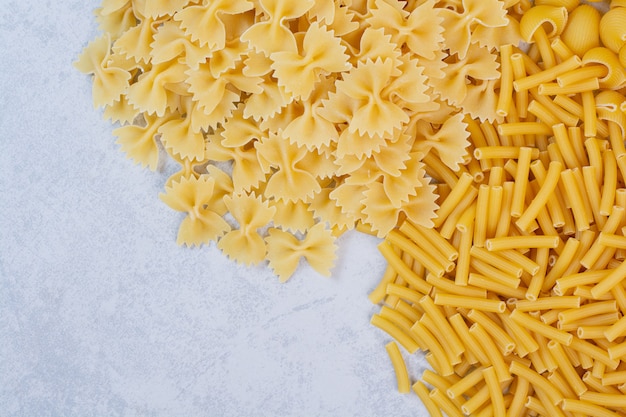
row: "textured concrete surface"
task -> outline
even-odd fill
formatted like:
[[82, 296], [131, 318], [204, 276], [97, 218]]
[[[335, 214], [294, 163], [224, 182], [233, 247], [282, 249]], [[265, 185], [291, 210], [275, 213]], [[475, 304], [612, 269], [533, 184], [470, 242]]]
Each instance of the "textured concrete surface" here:
[[[120, 153], [111, 134], [112, 126], [92, 107], [90, 80], [70, 66], [81, 50], [98, 32], [91, 13], [99, 1], [0, 1], [0, 225], [0, 416], [417, 416], [426, 414], [416, 395], [399, 395], [395, 390], [395, 377], [383, 346], [389, 338], [368, 323], [372, 313], [378, 310], [366, 297], [381, 275], [385, 264], [376, 249], [377, 239], [352, 233], [340, 239], [340, 259], [330, 280], [304, 267], [286, 284], [281, 285], [266, 267], [245, 269], [228, 261], [214, 247], [190, 250], [176, 246], [175, 237], [180, 217], [157, 199], [171, 168], [152, 173], [135, 166]], [[423, 361], [417, 356], [410, 361], [413, 376], [420, 374]]]

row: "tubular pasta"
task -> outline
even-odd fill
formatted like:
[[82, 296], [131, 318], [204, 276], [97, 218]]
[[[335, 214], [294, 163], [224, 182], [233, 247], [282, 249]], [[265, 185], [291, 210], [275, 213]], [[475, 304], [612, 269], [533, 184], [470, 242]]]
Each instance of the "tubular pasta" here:
[[401, 393], [406, 393], [410, 392], [410, 383], [406, 366], [399, 349], [396, 343], [390, 341], [385, 347], [394, 368], [397, 380], [398, 390]]

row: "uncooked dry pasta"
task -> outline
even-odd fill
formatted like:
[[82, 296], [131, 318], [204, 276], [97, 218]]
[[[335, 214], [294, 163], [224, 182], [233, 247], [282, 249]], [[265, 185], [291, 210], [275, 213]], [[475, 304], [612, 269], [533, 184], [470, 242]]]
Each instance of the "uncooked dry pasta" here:
[[[378, 247], [389, 265], [371, 300], [384, 306], [371, 320], [412, 355], [421, 348], [434, 369], [412, 387], [432, 415], [534, 415], [624, 415], [626, 353], [625, 223], [626, 151], [624, 144], [626, 125], [626, 39], [623, 32], [626, 3], [616, 0], [597, 9], [577, 1], [419, 0], [247, 1], [103, 1], [96, 15], [104, 34], [86, 47], [75, 67], [93, 76], [93, 104], [104, 109], [104, 117], [120, 125], [114, 132], [123, 151], [138, 164], [156, 171], [166, 153], [181, 169], [166, 181], [162, 201], [184, 214], [177, 241], [188, 246], [214, 243], [235, 261], [251, 265], [266, 261], [282, 282], [290, 278], [303, 257], [319, 273], [329, 275], [336, 256], [336, 237], [354, 228], [386, 239]], [[406, 392], [409, 382], [401, 370], [401, 390]], [[399, 369], [397, 345], [391, 359]]]
[[[434, 219], [435, 228], [458, 249], [456, 269], [430, 281], [436, 284], [429, 294], [436, 304], [457, 313], [447, 318], [466, 348], [463, 354], [469, 366], [456, 369], [455, 378], [462, 378], [450, 386], [450, 398], [462, 397], [465, 405], [451, 411], [454, 402], [444, 402], [438, 390], [434, 395], [443, 412], [481, 415], [503, 407], [497, 395], [497, 404], [487, 400], [485, 381], [477, 370], [489, 360], [468, 330], [477, 323], [502, 330], [515, 344], [510, 354], [499, 352], [509, 364], [514, 383], [499, 386], [499, 395], [511, 394], [509, 415], [532, 415], [532, 410], [550, 415], [621, 415], [626, 412], [622, 399], [626, 388], [621, 371], [626, 354], [624, 310], [624, 256], [617, 253], [625, 246], [623, 223], [624, 202], [618, 191], [625, 183], [624, 171], [619, 165], [624, 159], [624, 131], [619, 127], [623, 116], [613, 110], [621, 107], [626, 100], [613, 94], [626, 86], [607, 83], [607, 72], [620, 73], [625, 69], [613, 60], [584, 59], [587, 52], [598, 46], [585, 47], [582, 39], [576, 39], [573, 27], [566, 32], [564, 44], [558, 36], [564, 25], [563, 9], [542, 9], [535, 6], [528, 15], [532, 20], [552, 22], [553, 29], [526, 36], [535, 42], [528, 53], [518, 50], [500, 55], [508, 56], [515, 81], [529, 76], [540, 81], [528, 87], [534, 100], [526, 109], [515, 109], [523, 100], [520, 91], [511, 92], [513, 112], [524, 116], [514, 119], [504, 119], [492, 128], [481, 122], [481, 131], [470, 129], [474, 152], [484, 176], [463, 188], [479, 190], [478, 201], [466, 215], [453, 217], [458, 223], [458, 230], [452, 233], [443, 228], [461, 197], [448, 201], [446, 195], [438, 202], [447, 209], [444, 219]], [[495, 206], [488, 191], [507, 182], [529, 184], [520, 202], [519, 193], [515, 202], [498, 196], [501, 213], [508, 213], [512, 203], [518, 208], [512, 214], [504, 214], [507, 233], [487, 236], [483, 224], [490, 215], [488, 209]], [[497, 269], [486, 270], [484, 252], [496, 255], [507, 253], [534, 263], [531, 268], [528, 262], [503, 263], [496, 257], [489, 262], [516, 275], [511, 265], [525, 266], [518, 289], [507, 287]], [[468, 285], [488, 291], [482, 302], [507, 301], [505, 311], [480, 312], [481, 304], [476, 304], [471, 315], [464, 300], [472, 299], [462, 289]], [[529, 171], [519, 164], [519, 149], [525, 146], [540, 151]], [[479, 390], [465, 393], [467, 382]], [[581, 6], [577, 14], [593, 13]], [[554, 52], [546, 51], [546, 45], [554, 46]], [[505, 167], [505, 178], [498, 168]], [[609, 92], [616, 98], [605, 99]], [[561, 73], [560, 68], [573, 65]]]

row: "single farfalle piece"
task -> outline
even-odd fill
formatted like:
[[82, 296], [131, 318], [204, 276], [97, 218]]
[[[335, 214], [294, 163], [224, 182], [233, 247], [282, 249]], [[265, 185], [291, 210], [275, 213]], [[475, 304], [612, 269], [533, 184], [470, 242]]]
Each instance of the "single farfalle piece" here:
[[[247, 45], [239, 40], [239, 38], [236, 38], [227, 40], [224, 48], [218, 51], [214, 51], [208, 61], [211, 72], [214, 78], [218, 78], [223, 74], [237, 67], [248, 52]], [[249, 76], [249, 75], [244, 73], [245, 75]]]
[[133, 11], [132, 2], [129, 0], [103, 0], [100, 7], [95, 10], [96, 21], [99, 23], [99, 29], [103, 32], [109, 33], [113, 39], [117, 39], [126, 31], [137, 24], [137, 18]]
[[111, 50], [111, 36], [107, 33], [87, 44], [83, 50], [77, 61], [74, 62], [74, 66], [80, 71], [86, 74], [93, 74], [92, 94], [94, 107], [102, 107], [113, 104], [120, 99], [121, 95], [126, 92], [130, 84], [131, 75], [127, 70], [109, 66], [109, 58]]
[[193, 1], [191, 0], [151, 0], [145, 2], [144, 11], [145, 15], [155, 19], [159, 17], [172, 16]]
[[409, 196], [408, 201], [404, 202], [400, 207], [395, 207], [381, 182], [375, 182], [369, 185], [367, 190], [364, 193], [365, 197], [363, 201], [365, 206], [363, 211], [366, 216], [365, 222], [369, 224], [378, 237], [383, 237], [396, 227], [401, 218], [401, 214], [405, 215], [415, 223], [428, 227], [432, 227], [433, 223], [432, 219], [436, 217], [435, 212], [439, 206], [436, 204], [437, 196], [435, 193], [435, 186], [428, 183], [426, 178], [421, 178], [422, 183], [421, 186], [416, 186], [414, 195]]
[[[393, 65], [392, 61], [388, 59], [384, 61], [380, 61], [361, 63], [343, 76], [343, 80], [337, 82], [337, 95], [345, 95], [354, 101], [351, 105], [353, 109], [348, 129], [352, 133], [357, 132], [361, 135], [380, 136], [392, 134], [395, 129], [400, 129], [403, 123], [409, 122], [408, 115], [384, 93], [392, 77]], [[333, 116], [329, 114], [334, 112], [337, 105], [335, 95], [331, 95], [328, 100], [324, 102], [324, 108], [320, 110], [321, 115], [331, 120]]]
[[387, 175], [394, 176], [399, 176], [407, 168], [406, 163], [411, 157], [411, 152], [412, 146], [415, 140], [415, 136], [404, 132], [392, 141], [390, 140], [387, 146], [381, 147], [380, 151], [373, 153], [371, 157], [374, 161], [376, 166], [379, 170]]
[[365, 208], [363, 201], [365, 197], [364, 193], [367, 189], [367, 185], [357, 184], [351, 184], [341, 180], [337, 179], [335, 188], [329, 193], [329, 196], [336, 205], [340, 208], [341, 212], [349, 221], [354, 223], [365, 220], [364, 208]]
[[249, 95], [245, 100], [244, 117], [251, 117], [256, 121], [266, 121], [282, 111], [283, 108], [289, 104], [292, 100], [286, 92], [283, 87], [279, 86], [277, 80], [269, 75], [262, 76], [262, 81], [259, 85], [261, 91]]
[[446, 8], [441, 8], [439, 12], [443, 19], [442, 24], [444, 28], [445, 48], [449, 49], [450, 54], [458, 54], [460, 59], [464, 59], [470, 48], [470, 44], [477, 41], [473, 37], [473, 32], [477, 26], [492, 27], [505, 27], [509, 22], [506, 18], [507, 13], [504, 1], [498, 0], [462, 0], [462, 11], [451, 10]]
[[157, 169], [159, 158], [159, 149], [156, 138], [158, 131], [161, 126], [174, 118], [174, 114], [167, 114], [162, 117], [154, 115], [144, 114], [141, 123], [123, 126], [118, 128], [113, 131], [113, 135], [118, 137], [116, 143], [120, 145], [122, 150], [128, 158], [143, 167], [147, 167], [153, 171]]
[[495, 49], [499, 49], [501, 45], [505, 45], [509, 44], [514, 45], [520, 45], [522, 41], [519, 22], [516, 17], [508, 14], [504, 17], [508, 21], [507, 25], [494, 27], [484, 26], [479, 25], [474, 28], [471, 38], [473, 43], [477, 43], [481, 47], [486, 47], [491, 50]]
[[137, 81], [129, 87], [127, 97], [130, 104], [144, 112], [163, 116], [168, 108], [178, 99], [178, 94], [174, 91], [172, 87], [177, 84], [184, 82], [187, 77], [186, 72], [189, 68], [176, 60], [166, 62], [152, 66], [151, 69], [139, 76]]
[[300, 52], [281, 51], [272, 53], [270, 57], [273, 62], [271, 66], [278, 81], [278, 85], [284, 87], [285, 91], [297, 99], [308, 100], [321, 76], [337, 72], [349, 70], [348, 57], [345, 46], [341, 44], [341, 39], [334, 36], [333, 32], [328, 30], [317, 22], [313, 22], [305, 33]]
[[467, 114], [474, 119], [478, 119], [482, 122], [486, 121], [492, 123], [503, 119], [493, 110], [497, 108], [498, 94], [495, 89], [498, 87], [499, 80], [495, 79], [482, 80], [478, 79], [474, 79], [471, 83], [467, 85], [467, 93], [464, 100], [459, 105], [463, 112]]
[[327, 229], [323, 223], [318, 223], [307, 231], [305, 237], [301, 240], [289, 233], [276, 228], [269, 229], [266, 239], [268, 251], [267, 256], [270, 266], [281, 282], [287, 281], [293, 274], [297, 268], [301, 258], [305, 258], [311, 267], [321, 275], [330, 276], [330, 271], [334, 264], [337, 246], [331, 230]]
[[165, 192], [158, 196], [171, 208], [178, 211], [187, 213], [179, 228], [177, 239], [178, 245], [199, 246], [216, 240], [231, 229], [228, 224], [213, 208], [216, 199], [215, 188], [215, 179], [207, 175], [202, 175], [196, 178], [195, 176], [181, 178], [165, 188]]
[[260, 163], [266, 173], [271, 174], [266, 185], [265, 194], [268, 198], [295, 202], [310, 198], [321, 189], [315, 174], [311, 173], [305, 159], [308, 152], [306, 148], [294, 145], [277, 134], [270, 131], [269, 137], [260, 142], [256, 142], [255, 146]]
[[304, 146], [309, 150], [320, 149], [338, 141], [338, 133], [337, 128], [334, 123], [325, 119], [319, 114], [319, 110], [322, 105], [322, 100], [327, 98], [327, 92], [334, 84], [334, 80], [329, 78], [321, 82], [312, 93], [308, 100], [296, 103], [301, 111], [297, 115], [287, 122], [283, 132], [283, 136], [299, 146]]
[[321, 222], [325, 222], [329, 224], [334, 235], [337, 236], [341, 235], [345, 231], [354, 229], [355, 225], [355, 220], [342, 213], [342, 212], [340, 207], [330, 198], [330, 194], [334, 189], [334, 187], [324, 187], [309, 204], [309, 209], [317, 220]]
[[194, 132], [191, 125], [191, 112], [193, 104], [190, 96], [181, 98], [182, 106], [182, 110], [179, 116], [165, 123], [159, 127], [158, 131], [161, 135], [161, 140], [165, 147], [171, 154], [178, 155], [182, 158], [190, 159], [203, 160], [205, 152], [205, 140], [202, 132]]
[[264, 227], [271, 222], [275, 212], [275, 208], [269, 206], [268, 202], [253, 193], [237, 193], [232, 195], [224, 197], [224, 201], [230, 213], [237, 222], [240, 227], [225, 234], [218, 242], [218, 247], [230, 258], [239, 263], [248, 265], [257, 264], [264, 260], [266, 253], [266, 244], [263, 238], [257, 230]]
[[388, 96], [396, 103], [401, 104], [402, 107], [413, 111], [418, 111], [430, 106], [432, 99], [427, 90], [429, 89], [428, 78], [424, 73], [424, 68], [420, 64], [420, 60], [410, 56], [410, 54], [405, 54], [400, 57], [400, 63], [398, 67], [400, 74], [392, 79], [388, 86], [384, 90], [383, 94]]
[[444, 124], [436, 126], [426, 121], [421, 121], [417, 122], [416, 131], [417, 136], [413, 148], [416, 151], [421, 152], [425, 155], [433, 149], [436, 150], [438, 155], [442, 162], [455, 172], [459, 170], [459, 165], [463, 164], [468, 153], [467, 149], [470, 144], [469, 139], [470, 135], [467, 129], [467, 125], [464, 121], [464, 113], [458, 112], [445, 120]]
[[308, 19], [311, 21], [323, 22], [324, 24], [329, 25], [333, 23], [336, 14], [335, 1], [333, 0], [316, 0], [312, 8], [308, 10], [307, 15]]
[[237, 109], [233, 113], [223, 124], [223, 128], [220, 132], [222, 139], [222, 145], [230, 148], [243, 147], [267, 135], [259, 125], [258, 123], [255, 123], [253, 119], [244, 116], [244, 103], [238, 105]]
[[383, 28], [366, 27], [359, 40], [358, 48], [352, 47], [352, 61], [353, 66], [357, 66], [359, 62], [363, 63], [380, 60], [382, 61], [391, 60], [393, 69], [392, 73], [395, 77], [400, 74], [400, 70], [397, 68], [400, 64], [400, 57], [403, 53], [398, 46], [392, 40], [390, 35], [385, 33]]
[[364, 185], [368, 187], [375, 182], [379, 182], [383, 184], [383, 189], [387, 196], [390, 204], [394, 208], [398, 208], [408, 201], [409, 197], [416, 194], [416, 187], [422, 187], [427, 181], [424, 179], [426, 174], [422, 160], [423, 154], [418, 152], [409, 153], [409, 157], [402, 160], [401, 164], [403, 168], [393, 175], [385, 171], [380, 170], [376, 165], [376, 160], [372, 158], [367, 159], [362, 167], [358, 170], [352, 173], [345, 181], [346, 184], [357, 184]]
[[141, 113], [135, 107], [129, 104], [125, 94], [124, 94], [117, 100], [109, 105], [105, 106], [103, 116], [105, 120], [109, 120], [113, 123], [120, 123], [124, 125], [132, 123], [135, 118]]
[[158, 26], [151, 45], [151, 60], [152, 64], [159, 64], [170, 61], [176, 58], [181, 58], [185, 64], [192, 69], [196, 69], [200, 63], [205, 61], [211, 54], [210, 48], [205, 47], [201, 47], [198, 43], [191, 40], [178, 23], [171, 20], [169, 20]]
[[223, 49], [227, 38], [227, 28], [220, 17], [225, 14], [240, 14], [245, 12], [254, 8], [254, 3], [247, 0], [206, 0], [200, 5], [191, 5], [177, 12], [173, 17], [174, 20], [180, 23], [181, 28], [190, 36], [192, 41], [197, 41], [202, 46], [207, 46], [212, 51]]
[[222, 130], [218, 130], [217, 132], [207, 137], [206, 152], [206, 158], [212, 161], [232, 163], [232, 179], [235, 192], [250, 191], [266, 180], [266, 175], [259, 161], [254, 144], [258, 139], [254, 139], [242, 145], [237, 145], [231, 146], [226, 139], [224, 139]]
[[470, 48], [465, 58], [461, 59], [456, 55], [452, 55], [445, 60], [447, 66], [443, 67], [443, 72], [447, 75], [442, 79], [431, 79], [431, 83], [436, 93], [440, 94], [441, 97], [453, 105], [459, 106], [467, 96], [468, 90], [471, 86], [471, 79], [476, 80], [494, 80], [499, 79], [500, 75], [496, 54], [483, 47]]
[[149, 17], [145, 17], [136, 25], [132, 27], [122, 34], [113, 44], [112, 48], [115, 52], [126, 56], [143, 65], [150, 63], [152, 50], [151, 45], [158, 23]]
[[[355, 15], [349, 8], [344, 6], [342, 2], [334, 1], [335, 10], [332, 22], [325, 21], [326, 24], [334, 31], [336, 36], [342, 37], [355, 32], [359, 29], [360, 25], [355, 19]], [[315, 7], [309, 10], [312, 11]]]
[[[289, 231], [293, 233], [304, 233], [316, 223], [312, 213], [309, 209], [309, 204], [303, 201], [294, 202], [283, 200], [270, 200], [269, 202], [276, 210], [273, 220], [273, 225], [285, 231]], [[259, 191], [264, 192], [264, 190]]]
[[223, 123], [233, 112], [243, 93], [250, 94], [254, 93], [258, 94], [262, 92], [261, 84], [263, 80], [259, 77], [248, 77], [242, 73], [243, 64], [237, 66], [233, 69], [222, 74], [217, 78], [213, 77], [209, 62], [200, 65], [196, 71], [190, 71], [186, 81], [189, 85], [189, 91], [193, 96], [193, 100], [196, 104], [196, 110], [203, 114], [198, 114], [200, 122], [198, 127], [206, 130], [210, 128], [215, 129], [219, 123]]
[[[435, 59], [435, 52], [440, 49], [443, 41], [443, 28], [442, 23], [443, 19], [439, 14], [439, 8], [435, 7], [436, 1], [428, 0], [418, 5], [410, 12], [394, 6], [389, 1], [381, 0], [375, 0], [371, 15], [367, 20], [371, 27], [384, 29], [385, 33], [390, 35], [393, 42], [401, 49], [405, 44], [410, 51], [419, 56], [428, 59]], [[402, 2], [394, 1], [393, 3], [399, 4]]]
[[354, 157], [358, 159], [369, 158], [374, 152], [378, 152], [385, 145], [387, 141], [392, 135], [387, 134], [383, 135], [378, 135], [360, 134], [358, 131], [352, 132], [346, 127], [341, 132], [337, 140], [336, 151], [336, 157], [340, 159], [348, 157]]
[[274, 52], [283, 51], [297, 53], [297, 44], [294, 35], [287, 26], [289, 20], [298, 18], [302, 16], [315, 5], [315, 0], [302, 0], [298, 1], [288, 0], [257, 0], [259, 5], [267, 19], [267, 20], [257, 22], [244, 32], [241, 37], [242, 41], [246, 42], [257, 51], [263, 52], [266, 56], [270, 56]]

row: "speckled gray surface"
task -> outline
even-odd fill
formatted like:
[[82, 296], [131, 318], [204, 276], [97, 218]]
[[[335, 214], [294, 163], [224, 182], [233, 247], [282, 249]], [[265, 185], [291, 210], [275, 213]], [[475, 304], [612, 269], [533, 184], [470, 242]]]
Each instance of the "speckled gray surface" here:
[[[389, 338], [369, 324], [369, 316], [377, 310], [365, 297], [376, 284], [385, 266], [372, 238], [352, 233], [340, 239], [340, 259], [330, 280], [304, 267], [286, 284], [281, 285], [266, 268], [247, 269], [229, 262], [215, 248], [184, 249], [174, 243], [180, 217], [157, 199], [169, 172], [152, 173], [136, 167], [119, 152], [111, 135], [112, 128], [92, 106], [89, 79], [73, 69], [71, 63], [97, 30], [91, 13], [99, 1], [2, 1], [0, 9], [0, 233], [0, 416], [417, 416], [426, 414], [415, 395], [399, 395], [395, 390], [395, 377], [383, 346]], [[411, 361], [412, 375], [419, 374], [417, 358]]]

